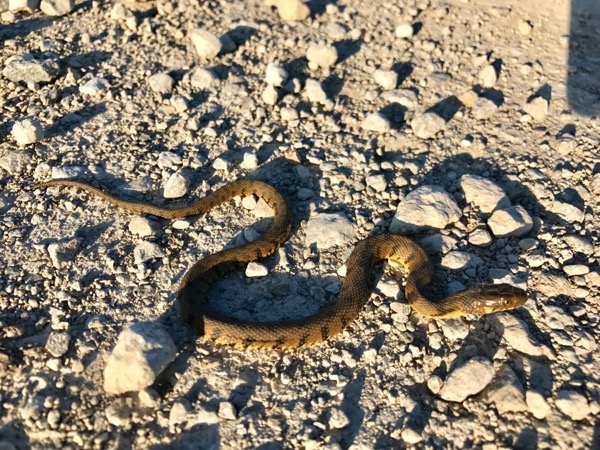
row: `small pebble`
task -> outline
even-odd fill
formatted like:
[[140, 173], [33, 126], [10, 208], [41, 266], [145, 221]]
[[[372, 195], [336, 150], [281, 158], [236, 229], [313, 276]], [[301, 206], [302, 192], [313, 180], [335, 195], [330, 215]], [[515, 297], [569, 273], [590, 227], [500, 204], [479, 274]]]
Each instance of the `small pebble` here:
[[310, 14], [310, 10], [308, 6], [301, 0], [278, 0], [276, 1], [278, 13], [281, 19], [285, 21], [300, 21], [308, 18]]
[[409, 38], [413, 36], [414, 30], [413, 26], [409, 23], [402, 23], [395, 28], [395, 36], [400, 39]]
[[498, 76], [496, 70], [496, 68], [492, 65], [487, 65], [480, 70], [478, 77], [480, 82], [483, 87], [487, 88], [491, 88], [496, 84]]
[[549, 105], [549, 101], [542, 97], [536, 97], [532, 99], [532, 100], [525, 104], [523, 108], [525, 112], [529, 114], [535, 121], [539, 122], [544, 121], [548, 113]]
[[221, 52], [223, 45], [220, 39], [208, 30], [198, 28], [191, 30], [190, 37], [192, 42], [196, 50], [197, 55], [201, 58], [207, 60], [212, 60]]
[[149, 85], [151, 90], [159, 94], [169, 94], [172, 90], [174, 86], [175, 82], [173, 78], [169, 74], [165, 73], [159, 73], [151, 76], [148, 80]]
[[266, 72], [265, 81], [269, 84], [276, 87], [280, 87], [287, 81], [288, 75], [287, 71], [280, 65], [275, 63], [271, 63], [267, 65]]
[[374, 112], [367, 115], [361, 124], [361, 127], [363, 130], [381, 133], [389, 132], [391, 129], [391, 125], [388, 119], [378, 112]]
[[320, 82], [314, 79], [308, 79], [306, 81], [305, 88], [305, 92], [308, 99], [312, 102], [322, 104], [326, 104], [328, 100], [325, 92], [322, 87]]
[[260, 263], [254, 262], [250, 262], [247, 266], [245, 272], [246, 276], [251, 278], [256, 277], [262, 277], [268, 275], [268, 268], [264, 265]]
[[395, 89], [398, 83], [398, 75], [395, 71], [391, 70], [383, 70], [379, 69], [375, 71], [373, 76], [376, 83], [380, 86], [385, 90], [389, 91]]
[[223, 401], [219, 403], [218, 414], [219, 417], [228, 420], [235, 420], [237, 417], [237, 411], [235, 406], [231, 402]]
[[306, 55], [309, 62], [309, 67], [313, 70], [320, 68], [324, 68], [326, 69], [332, 67], [337, 62], [338, 56], [336, 48], [332, 46], [324, 44], [313, 44], [308, 47]]

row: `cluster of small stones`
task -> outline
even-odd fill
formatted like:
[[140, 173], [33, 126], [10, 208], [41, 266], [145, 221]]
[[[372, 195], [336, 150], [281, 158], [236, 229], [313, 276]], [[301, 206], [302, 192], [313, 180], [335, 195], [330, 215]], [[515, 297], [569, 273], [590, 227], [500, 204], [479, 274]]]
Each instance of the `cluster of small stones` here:
[[[597, 343], [599, 267], [597, 223], [593, 210], [600, 204], [600, 175], [597, 168], [597, 125], [579, 118], [577, 134], [559, 96], [549, 97], [541, 87], [558, 81], [534, 48], [551, 43], [540, 21], [495, 7], [466, 18], [457, 7], [423, 2], [384, 6], [354, 2], [313, 11], [301, 0], [272, 0], [232, 5], [160, 2], [150, 9], [144, 3], [92, 3], [76, 11], [73, 0], [0, 0], [0, 20], [15, 29], [0, 29], [0, 105], [1, 243], [0, 280], [0, 402], [12, 424], [0, 430], [0, 447], [149, 447], [162, 444], [177, 447], [256, 447], [283, 440], [293, 448], [370, 448], [377, 439], [383, 448], [416, 444], [442, 448], [467, 442], [488, 450], [498, 445], [563, 449], [591, 446], [594, 419], [600, 414]], [[480, 282], [512, 283], [532, 293], [523, 310], [479, 319], [429, 320], [411, 312], [398, 283], [386, 277], [377, 280], [373, 300], [354, 324], [329, 344], [290, 354], [242, 353], [195, 340], [179, 318], [174, 296], [180, 276], [201, 256], [260, 238], [273, 212], [265, 202], [250, 195], [208, 217], [163, 221], [119, 211], [74, 190], [31, 190], [31, 183], [51, 178], [93, 179], [119, 196], [135, 200], [192, 199], [253, 172], [285, 191], [297, 218], [292, 238], [271, 258], [249, 264], [240, 278], [214, 287], [217, 293], [225, 285], [233, 304], [217, 306], [239, 318], [264, 320], [306, 316], [339, 293], [351, 247], [360, 238], [383, 232], [413, 234], [447, 274], [450, 293]], [[461, 35], [492, 26], [471, 45]], [[505, 55], [494, 38], [521, 49]], [[45, 28], [34, 29], [49, 16], [61, 16]], [[181, 342], [196, 342], [192, 349], [181, 349]], [[260, 222], [248, 226], [247, 213]], [[558, 63], [546, 52], [548, 67]]]

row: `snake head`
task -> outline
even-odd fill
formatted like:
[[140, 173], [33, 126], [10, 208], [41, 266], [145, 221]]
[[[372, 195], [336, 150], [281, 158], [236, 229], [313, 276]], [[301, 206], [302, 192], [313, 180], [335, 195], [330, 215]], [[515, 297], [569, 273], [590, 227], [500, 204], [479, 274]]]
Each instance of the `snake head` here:
[[475, 314], [486, 314], [518, 308], [524, 304], [527, 300], [527, 295], [525, 291], [509, 284], [504, 283], [502, 284], [495, 284], [478, 286], [478, 298], [473, 306]]

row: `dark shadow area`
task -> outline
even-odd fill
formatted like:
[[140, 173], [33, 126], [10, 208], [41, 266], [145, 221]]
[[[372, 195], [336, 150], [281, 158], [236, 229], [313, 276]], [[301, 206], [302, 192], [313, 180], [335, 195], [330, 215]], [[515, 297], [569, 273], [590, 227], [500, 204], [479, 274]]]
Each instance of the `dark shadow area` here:
[[67, 114], [58, 119], [55, 123], [48, 127], [46, 133], [47, 137], [53, 137], [73, 132], [81, 127], [85, 123], [93, 119], [93, 118], [106, 112], [106, 105], [105, 101], [100, 103], [87, 105], [76, 111]]
[[425, 112], [429, 113], [433, 113], [443, 118], [446, 122], [450, 121], [462, 106], [462, 104], [456, 96], [449, 96], [431, 107]]
[[238, 46], [244, 45], [250, 38], [256, 34], [258, 30], [253, 27], [245, 25], [237, 25], [234, 29], [227, 32], [223, 35], [228, 37]]
[[355, 372], [355, 378], [344, 388], [343, 395], [343, 399], [340, 408], [350, 420], [350, 424], [343, 429], [343, 436], [340, 443], [344, 450], [349, 449], [352, 445], [361, 427], [364, 420], [365, 413], [363, 409], [360, 405], [360, 402], [365, 382], [366, 374], [366, 370], [362, 369]]
[[[306, 3], [310, 10], [312, 15], [319, 15], [324, 13], [327, 5], [332, 4], [336, 4], [338, 0], [308, 0]], [[340, 4], [340, 8], [344, 8], [341, 6]]]
[[6, 40], [27, 37], [30, 33], [34, 33], [43, 28], [51, 25], [58, 18], [53, 18], [47, 16], [31, 18], [19, 20], [11, 24], [0, 24], [0, 42], [5, 42]]
[[573, 111], [579, 114], [587, 116], [600, 116], [600, 60], [598, 56], [598, 50], [600, 46], [600, 4], [597, 0], [571, 0], [571, 8], [569, 40], [569, 53], [567, 86], [569, 103]]
[[389, 120], [392, 129], [400, 130], [402, 125], [405, 121], [405, 116], [408, 109], [398, 103], [390, 103], [380, 110], [380, 113]]
[[338, 76], [332, 74], [325, 79], [322, 83], [322, 86], [327, 95], [328, 98], [335, 99], [343, 88], [344, 84], [344, 80]]
[[6, 449], [27, 450], [31, 448], [31, 443], [28, 436], [21, 428], [19, 422], [13, 421], [3, 425], [0, 429], [0, 442]]
[[345, 61], [359, 51], [361, 47], [363, 42], [361, 39], [356, 40], [348, 39], [344, 39], [346, 40], [338, 41], [333, 44], [337, 51], [338, 56], [337, 65]]
[[221, 439], [218, 424], [199, 424], [194, 426], [190, 429], [182, 432], [172, 443], [155, 445], [150, 447], [151, 450], [170, 450], [174, 449], [187, 450], [196, 450], [200, 449], [215, 450], [221, 448]]
[[473, 89], [479, 97], [482, 97], [492, 101], [499, 108], [504, 102], [504, 94], [499, 90], [492, 88], [483, 88], [479, 86], [475, 86]]
[[395, 72], [398, 76], [398, 86], [400, 86], [412, 73], [414, 69], [413, 65], [408, 62], [399, 62], [392, 65], [391, 70]]
[[552, 89], [550, 85], [546, 83], [540, 87], [534, 94], [527, 99], [527, 102], [530, 102], [535, 98], [539, 97], [543, 98], [549, 102], [551, 101], [552, 95]]
[[592, 440], [591, 450], [600, 450], [600, 418], [597, 418], [595, 421], [593, 433]]

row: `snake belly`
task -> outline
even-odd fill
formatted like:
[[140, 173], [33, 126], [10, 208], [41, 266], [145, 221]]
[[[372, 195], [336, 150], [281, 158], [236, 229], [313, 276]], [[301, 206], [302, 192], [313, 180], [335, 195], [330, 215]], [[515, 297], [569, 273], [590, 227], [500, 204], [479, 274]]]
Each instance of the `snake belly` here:
[[305, 347], [323, 341], [340, 332], [356, 319], [371, 296], [371, 274], [374, 265], [383, 260], [394, 260], [405, 266], [407, 272], [405, 288], [406, 300], [417, 313], [434, 318], [445, 318], [476, 314], [485, 314], [516, 308], [524, 304], [527, 299], [525, 291], [508, 284], [477, 285], [444, 298], [439, 301], [431, 301], [422, 294], [421, 289], [431, 282], [433, 267], [425, 251], [408, 237], [392, 234], [382, 234], [369, 237], [357, 243], [347, 263], [347, 273], [340, 292], [334, 301], [312, 315], [299, 319], [285, 321], [259, 322], [240, 320], [226, 315], [214, 309], [209, 302], [208, 293], [211, 284], [223, 276], [244, 266], [248, 263], [273, 254], [289, 236], [292, 222], [291, 210], [281, 193], [269, 184], [255, 180], [239, 180], [226, 184], [191, 205], [177, 208], [166, 208], [138, 202], [124, 201], [86, 183], [66, 180], [53, 180], [38, 184], [36, 188], [55, 186], [75, 187], [93, 194], [116, 206], [135, 213], [148, 214], [167, 219], [177, 219], [205, 213], [237, 196], [255, 195], [265, 201], [275, 212], [271, 226], [261, 238], [246, 244], [209, 255], [195, 263], [183, 276], [178, 291], [178, 299], [183, 318], [196, 332], [218, 343], [236, 347], [276, 349]]

